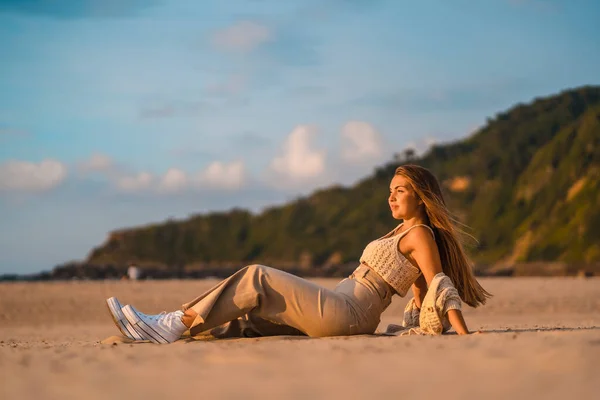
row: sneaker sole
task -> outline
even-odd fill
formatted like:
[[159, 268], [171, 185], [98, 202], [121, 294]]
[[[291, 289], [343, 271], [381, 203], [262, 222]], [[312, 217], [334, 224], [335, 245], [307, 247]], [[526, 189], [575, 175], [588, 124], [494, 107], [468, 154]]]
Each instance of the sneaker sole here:
[[134, 329], [139, 329], [148, 339], [154, 343], [159, 344], [169, 344], [170, 342], [159, 332], [154, 329], [148, 325], [142, 320], [140, 319], [130, 305], [126, 305], [126, 306], [122, 308], [123, 313], [128, 322], [132, 325]]
[[112, 297], [106, 300], [106, 304], [110, 314], [115, 324], [122, 334], [128, 338], [132, 340], [144, 340], [133, 328], [129, 323], [125, 317], [122, 311], [121, 312], [122, 307], [119, 301], [114, 297]]

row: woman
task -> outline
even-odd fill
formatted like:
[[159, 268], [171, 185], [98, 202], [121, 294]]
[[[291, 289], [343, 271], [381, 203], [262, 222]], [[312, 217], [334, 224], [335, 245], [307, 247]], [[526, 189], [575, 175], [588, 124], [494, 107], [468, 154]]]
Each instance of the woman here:
[[[231, 321], [246, 318], [260, 323], [260, 335], [297, 334], [316, 337], [375, 333], [383, 312], [389, 305], [394, 294], [404, 297], [412, 285], [416, 307], [420, 307], [429, 285], [435, 276], [443, 272], [453, 283], [462, 301], [473, 307], [484, 304], [491, 295], [480, 286], [473, 274], [454, 227], [437, 179], [428, 169], [414, 165], [404, 165], [397, 168], [391, 183], [388, 201], [393, 218], [403, 221], [394, 230], [367, 245], [360, 259], [360, 264], [350, 277], [343, 280], [332, 290], [321, 287], [312, 282], [279, 270], [260, 265], [247, 266], [192, 301], [183, 305], [182, 310], [156, 315], [143, 314], [130, 305], [123, 307], [114, 297], [107, 300], [110, 312], [117, 326], [130, 339], [147, 340], [157, 343], [169, 343], [175, 341], [188, 329], [194, 334], [212, 329]], [[458, 303], [444, 311], [451, 325], [459, 335], [469, 333]]]

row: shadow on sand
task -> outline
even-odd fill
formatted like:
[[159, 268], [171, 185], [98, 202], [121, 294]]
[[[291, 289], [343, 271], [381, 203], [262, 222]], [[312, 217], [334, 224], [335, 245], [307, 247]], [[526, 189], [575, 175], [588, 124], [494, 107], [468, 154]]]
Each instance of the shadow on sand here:
[[545, 327], [523, 328], [514, 328], [492, 329], [483, 329], [478, 332], [485, 333], [514, 333], [537, 332], [560, 332], [579, 331], [583, 331], [600, 330], [600, 327], [596, 326], [592, 326], [588, 327], [574, 327], [576, 328], [568, 327]]
[[[200, 335], [192, 337], [188, 335], [185, 335], [175, 343], [189, 343], [201, 341], [241, 341], [276, 341], [283, 340], [287, 341], [294, 340], [313, 340], [317, 339], [321, 340], [325, 339], [342, 340], [350, 340], [362, 338], [396, 337], [400, 335], [381, 334], [377, 333], [371, 335], [367, 334], [363, 335], [346, 336], [342, 336], [322, 338], [313, 338], [306, 336], [281, 335], [277, 336], [249, 337], [239, 337], [219, 338], [209, 335]], [[600, 330], [600, 326], [592, 326], [588, 327], [547, 327], [525, 328], [484, 329], [477, 331], [480, 334], [485, 334], [494, 333], [498, 334], [513, 333], [558, 332], [589, 331]], [[134, 341], [122, 336], [112, 336], [99, 342], [102, 344], [132, 344], [151, 343], [148, 341]], [[441, 336], [459, 336], [454, 332], [450, 332]], [[406, 335], [409, 336], [419, 336], [423, 337], [425, 335]]]

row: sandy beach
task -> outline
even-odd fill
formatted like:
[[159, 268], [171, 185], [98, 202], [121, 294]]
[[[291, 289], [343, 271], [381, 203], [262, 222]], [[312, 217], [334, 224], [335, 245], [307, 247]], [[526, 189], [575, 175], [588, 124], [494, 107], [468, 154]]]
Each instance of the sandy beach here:
[[[144, 343], [111, 345], [100, 342], [119, 333], [107, 313], [104, 299], [113, 295], [145, 312], [156, 312], [175, 309], [214, 284], [212, 280], [192, 281], [0, 283], [0, 399], [69, 399], [132, 398], [159, 399], [189, 396], [204, 398], [288, 399], [410, 398], [543, 398], [547, 399], [592, 398], [600, 387], [600, 278], [487, 278], [480, 281], [495, 296], [481, 309], [464, 308], [465, 318], [470, 329], [485, 332], [479, 335], [428, 337], [412, 336], [388, 337], [375, 335], [325, 338], [277, 337], [216, 340], [182, 340], [170, 345]], [[407, 300], [397, 297], [384, 314], [379, 328], [382, 332], [389, 323], [399, 323]], [[318, 283], [332, 288], [336, 279], [317, 279]]]

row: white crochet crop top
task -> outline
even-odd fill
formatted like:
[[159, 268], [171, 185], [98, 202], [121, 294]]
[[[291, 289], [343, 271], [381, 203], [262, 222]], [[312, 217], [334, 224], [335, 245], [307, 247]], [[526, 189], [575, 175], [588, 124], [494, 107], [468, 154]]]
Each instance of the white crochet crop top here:
[[384, 236], [369, 243], [365, 248], [360, 259], [361, 264], [365, 264], [372, 269], [384, 279], [401, 297], [405, 296], [408, 290], [421, 273], [420, 269], [412, 265], [408, 259], [398, 250], [398, 242], [413, 228], [417, 226], [425, 226], [430, 230], [435, 239], [434, 231], [428, 226], [421, 224], [415, 225], [400, 234], [389, 236], [398, 230], [404, 224], [402, 223], [393, 230]]

